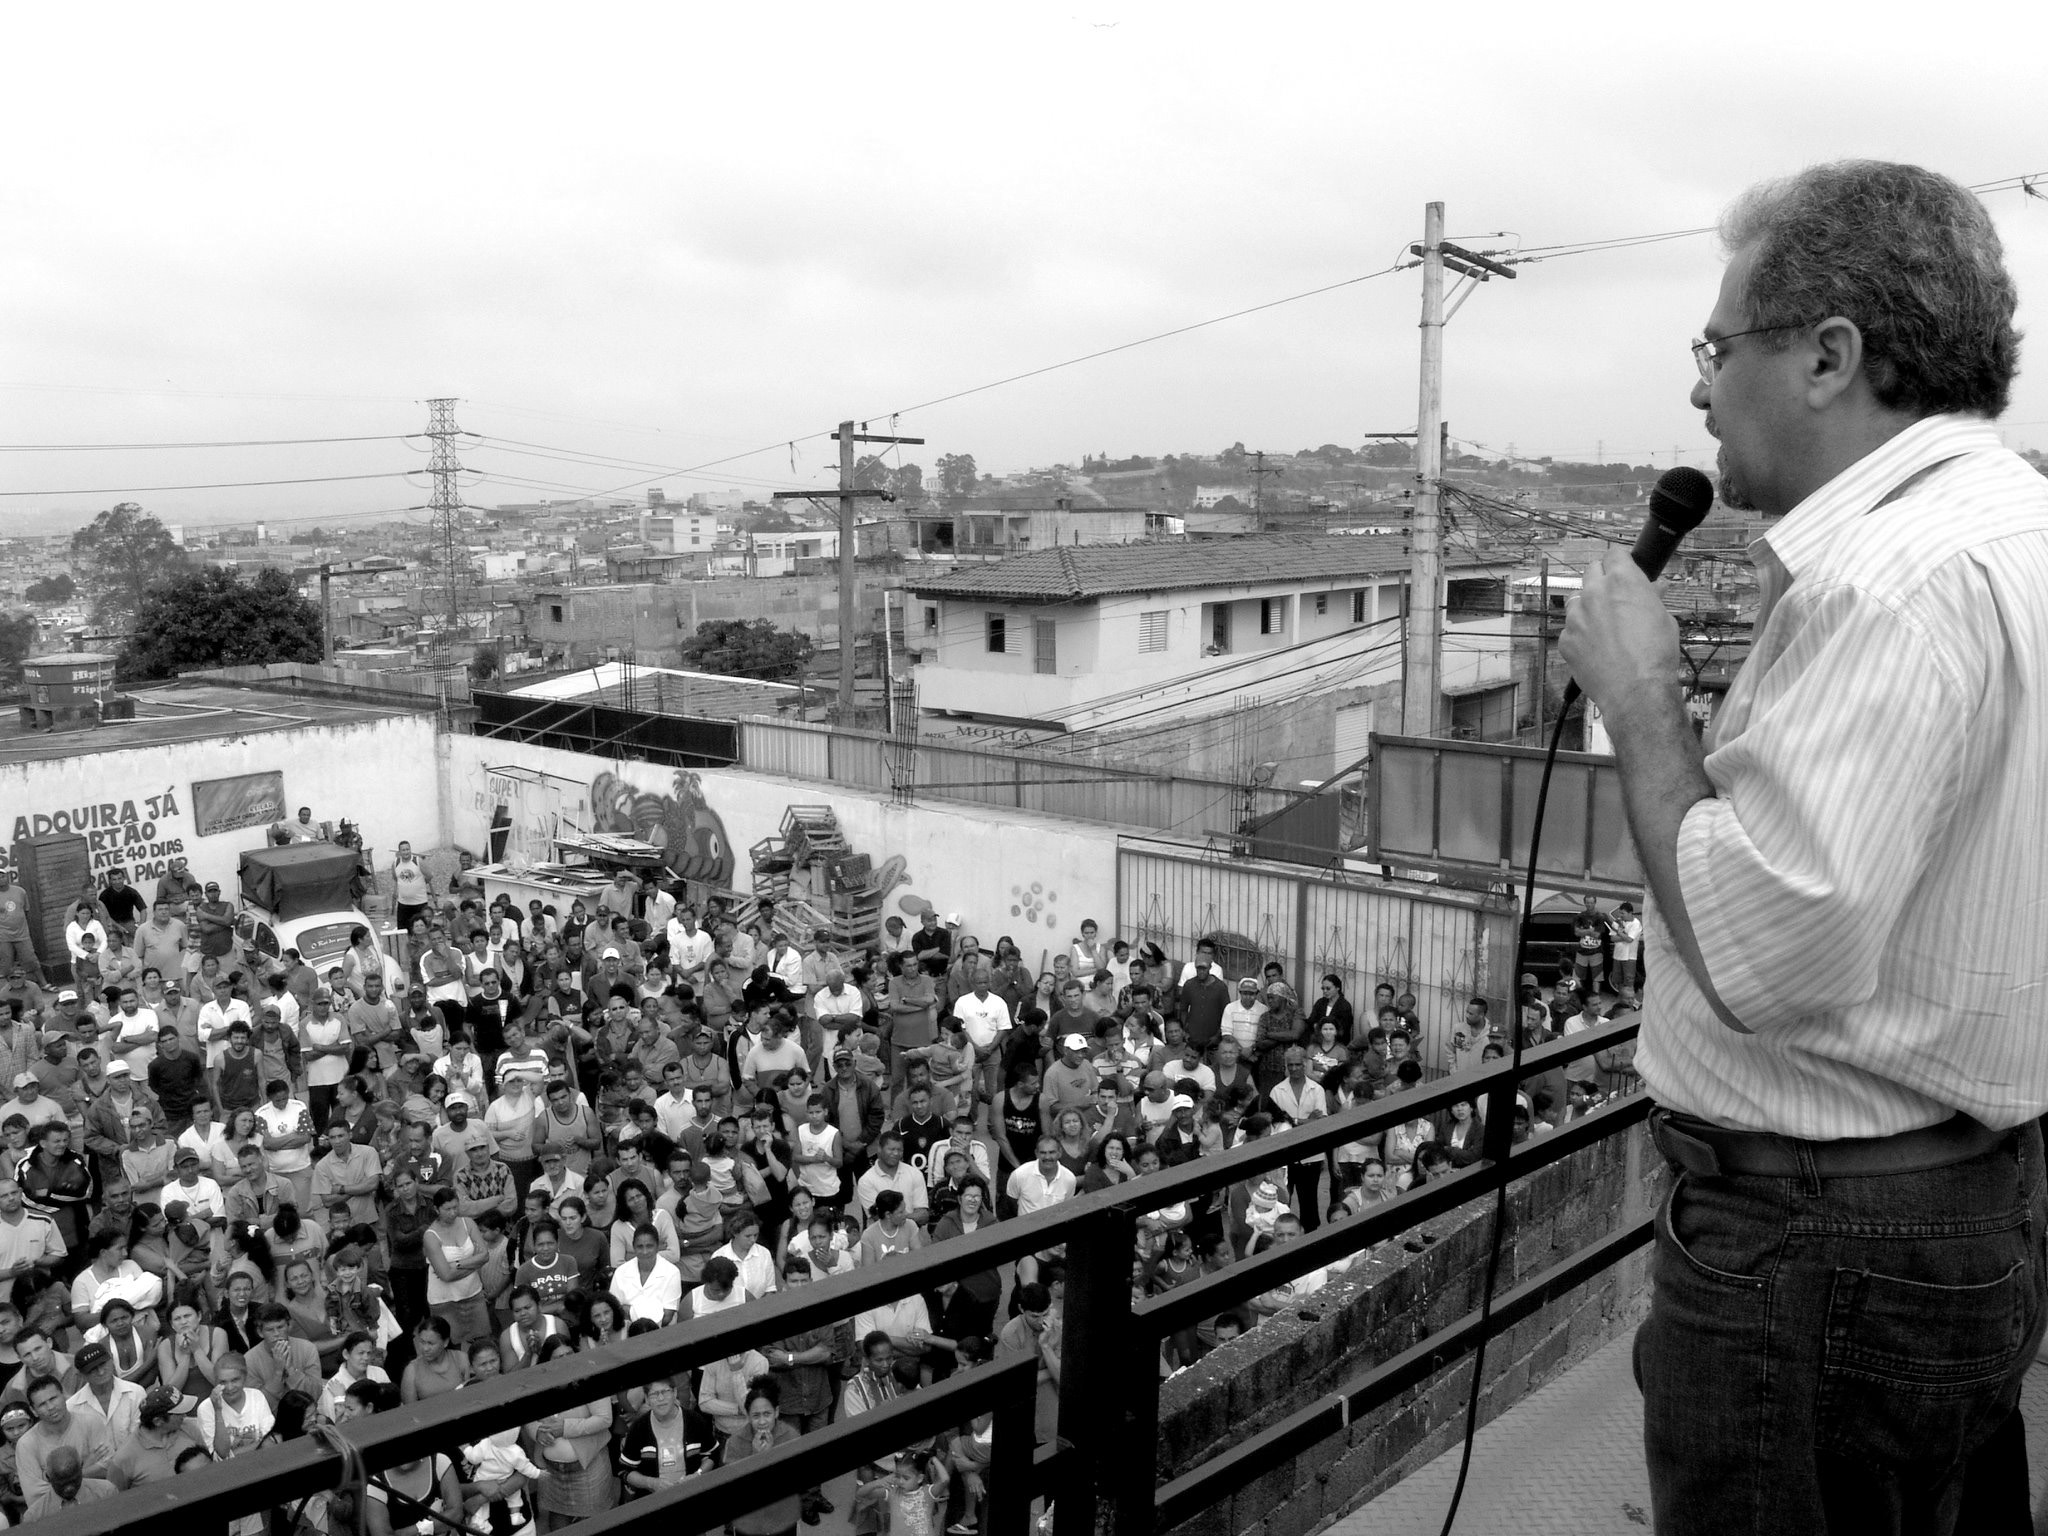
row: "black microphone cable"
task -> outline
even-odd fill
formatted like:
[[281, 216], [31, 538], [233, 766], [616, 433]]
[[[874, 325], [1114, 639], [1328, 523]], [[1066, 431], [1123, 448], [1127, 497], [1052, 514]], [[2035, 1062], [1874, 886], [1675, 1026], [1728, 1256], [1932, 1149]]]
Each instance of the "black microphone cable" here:
[[[1706, 517], [1714, 498], [1713, 484], [1701, 471], [1687, 466], [1677, 466], [1660, 476], [1649, 501], [1649, 512], [1631, 555], [1646, 577], [1655, 583], [1675, 546]], [[1566, 720], [1582, 692], [1575, 679], [1569, 679], [1547, 747], [1535, 803], [1515, 958], [1512, 1006], [1514, 1010], [1511, 1069], [1518, 1087], [1525, 1037], [1520, 1011], [1520, 977], [1526, 970], [1540, 843], [1551, 779]], [[1487, 1340], [1507, 1219], [1508, 1183], [1504, 1177], [1497, 1190], [1459, 1471], [1440, 1536], [1450, 1536], [1467, 1482], [1476, 1432]], [[1546, 652], [1549, 614], [1540, 615]]]
[[[1533, 898], [1548, 792], [1563, 730], [1578, 691], [1575, 681], [1569, 683], [1548, 743], [1535, 804], [1515, 957], [1511, 1065], [1517, 1085], [1526, 1034], [1521, 1018], [1520, 977], [1525, 974], [1533, 913]], [[1488, 1333], [1508, 1213], [1508, 1182], [1504, 1177], [1497, 1189], [1489, 1249], [1458, 1475], [1440, 1536], [1450, 1536], [1459, 1509], [1468, 1476], [1476, 1434]]]

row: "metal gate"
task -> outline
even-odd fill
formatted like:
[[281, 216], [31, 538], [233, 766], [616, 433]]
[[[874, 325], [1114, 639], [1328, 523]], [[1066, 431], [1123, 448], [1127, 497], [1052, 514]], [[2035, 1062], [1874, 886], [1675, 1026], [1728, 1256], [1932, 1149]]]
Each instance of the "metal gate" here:
[[1119, 842], [1117, 874], [1117, 933], [1133, 942], [1155, 941], [1177, 965], [1191, 959], [1198, 939], [1215, 941], [1227, 980], [1258, 973], [1267, 961], [1279, 961], [1306, 1008], [1314, 1004], [1324, 974], [1337, 974], [1363, 1023], [1380, 981], [1415, 995], [1424, 1033], [1416, 1051], [1433, 1076], [1470, 997], [1484, 997], [1493, 1021], [1509, 1026], [1515, 916], [1511, 904], [1499, 897], [1343, 873], [1311, 873], [1177, 844], [1127, 837]]

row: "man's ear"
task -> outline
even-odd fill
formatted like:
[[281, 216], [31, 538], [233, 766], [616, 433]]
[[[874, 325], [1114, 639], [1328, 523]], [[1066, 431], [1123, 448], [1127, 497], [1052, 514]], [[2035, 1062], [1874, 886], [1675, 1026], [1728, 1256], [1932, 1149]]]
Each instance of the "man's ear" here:
[[1853, 321], [1841, 316], [1833, 316], [1819, 323], [1811, 330], [1803, 382], [1808, 406], [1816, 411], [1827, 409], [1851, 389], [1861, 377], [1864, 348], [1860, 330]]

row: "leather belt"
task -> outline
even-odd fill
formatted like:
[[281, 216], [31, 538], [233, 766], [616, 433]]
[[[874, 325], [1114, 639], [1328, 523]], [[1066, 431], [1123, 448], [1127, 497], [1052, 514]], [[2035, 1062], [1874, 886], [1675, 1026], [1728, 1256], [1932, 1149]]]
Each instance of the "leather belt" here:
[[1670, 1162], [1699, 1177], [1737, 1176], [1851, 1178], [1915, 1172], [1953, 1165], [1990, 1152], [2014, 1134], [2011, 1130], [1994, 1130], [1961, 1113], [1939, 1124], [1883, 1137], [1818, 1141], [1722, 1127], [1686, 1114], [1659, 1108], [1651, 1112], [1650, 1121], [1655, 1144]]

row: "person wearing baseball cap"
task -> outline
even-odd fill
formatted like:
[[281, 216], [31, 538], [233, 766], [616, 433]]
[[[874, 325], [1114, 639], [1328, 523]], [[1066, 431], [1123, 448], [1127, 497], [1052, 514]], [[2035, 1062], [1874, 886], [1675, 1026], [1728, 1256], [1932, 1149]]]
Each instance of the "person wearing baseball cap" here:
[[1057, 1125], [1060, 1113], [1069, 1108], [1080, 1110], [1085, 1115], [1093, 1103], [1100, 1074], [1088, 1055], [1091, 1046], [1086, 1036], [1076, 1031], [1069, 1031], [1059, 1038], [1060, 1056], [1044, 1073], [1040, 1097], [1044, 1125], [1049, 1130]]
[[67, 1123], [65, 1108], [54, 1095], [42, 1093], [42, 1079], [35, 1071], [24, 1069], [14, 1073], [12, 1084], [14, 1091], [13, 1098], [0, 1106], [0, 1122], [19, 1113], [29, 1122], [31, 1143], [38, 1138], [42, 1126], [50, 1122]]
[[476, 1102], [467, 1089], [452, 1089], [443, 1103], [448, 1122], [433, 1133], [430, 1144], [433, 1151], [440, 1155], [446, 1168], [456, 1171], [469, 1166], [469, 1148], [479, 1145], [488, 1152], [493, 1146], [491, 1134], [482, 1121], [471, 1114]]
[[89, 1409], [105, 1420], [116, 1450], [135, 1434], [146, 1393], [143, 1387], [118, 1375], [114, 1354], [106, 1342], [95, 1341], [84, 1344], [75, 1356], [75, 1365], [83, 1384], [69, 1397], [68, 1406], [76, 1413]]
[[117, 1441], [108, 1476], [121, 1489], [165, 1481], [176, 1474], [176, 1457], [195, 1443], [183, 1424], [184, 1416], [197, 1407], [198, 1398], [182, 1396], [178, 1390], [159, 1383], [143, 1394], [133, 1435]]

